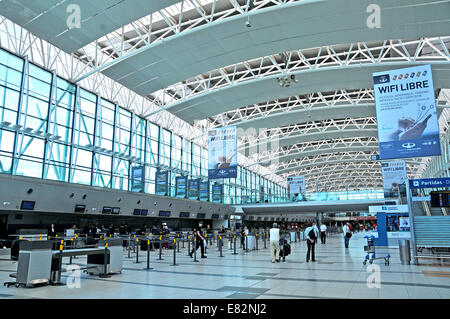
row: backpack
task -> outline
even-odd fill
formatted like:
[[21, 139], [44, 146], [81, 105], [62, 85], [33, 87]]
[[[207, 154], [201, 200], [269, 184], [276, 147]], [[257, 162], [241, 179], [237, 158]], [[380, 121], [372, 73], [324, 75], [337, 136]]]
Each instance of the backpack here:
[[316, 240], [317, 238], [313, 228], [311, 228], [311, 229], [308, 234], [308, 236], [311, 238], [309, 239]]

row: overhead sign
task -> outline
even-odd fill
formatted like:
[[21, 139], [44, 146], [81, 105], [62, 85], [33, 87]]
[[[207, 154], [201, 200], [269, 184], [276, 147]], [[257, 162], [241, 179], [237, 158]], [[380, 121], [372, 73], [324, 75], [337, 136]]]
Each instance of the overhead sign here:
[[305, 183], [305, 177], [303, 176], [294, 176], [292, 177], [288, 177], [287, 180], [288, 185], [289, 189], [289, 193], [291, 200], [295, 200], [299, 194], [305, 195], [304, 194], [306, 190]]
[[406, 184], [407, 180], [406, 165], [405, 161], [401, 161], [383, 162], [381, 164], [382, 171], [383, 183], [384, 194], [385, 198], [394, 197], [398, 197], [398, 193], [399, 191], [403, 193], [406, 191]]
[[145, 167], [143, 166], [135, 166], [137, 167], [132, 167], [132, 172], [131, 191], [134, 192], [144, 192], [145, 182]]
[[369, 213], [408, 213], [408, 205], [388, 205], [386, 206], [369, 206]]
[[188, 196], [189, 199], [193, 199], [198, 200], [200, 196], [200, 179], [189, 179]]
[[236, 126], [225, 127], [213, 129], [208, 131], [208, 175], [209, 179], [233, 178], [237, 178], [237, 141]]
[[179, 197], [186, 198], [187, 196], [188, 177], [184, 176], [177, 176], [176, 179], [176, 197]]
[[200, 187], [199, 193], [200, 192], [199, 196], [201, 201], [208, 201], [209, 199], [209, 182], [207, 181], [205, 182], [201, 182], [199, 187]]
[[389, 159], [434, 156], [441, 156], [439, 129], [431, 67], [430, 65], [373, 73], [373, 77], [378, 128], [379, 147], [380, 159]]
[[428, 179], [417, 179], [409, 180], [410, 186], [411, 189], [426, 188], [441, 188], [450, 187], [450, 178], [430, 178]]
[[222, 202], [223, 192], [223, 186], [224, 185], [215, 183], [215, 184], [212, 185], [212, 201], [217, 203], [221, 203]]
[[158, 195], [168, 195], [168, 171], [163, 171], [157, 170], [155, 180], [155, 194]]

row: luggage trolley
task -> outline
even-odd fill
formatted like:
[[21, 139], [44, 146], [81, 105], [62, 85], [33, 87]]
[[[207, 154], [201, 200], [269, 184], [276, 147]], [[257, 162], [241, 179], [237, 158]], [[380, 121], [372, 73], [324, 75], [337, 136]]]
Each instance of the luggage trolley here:
[[364, 249], [367, 253], [363, 262], [363, 265], [366, 265], [368, 261], [371, 265], [375, 259], [384, 259], [386, 264], [384, 265], [389, 266], [390, 253], [383, 257], [376, 257], [375, 248], [375, 236], [367, 236], [363, 237], [367, 239], [367, 245], [363, 247], [365, 248]]

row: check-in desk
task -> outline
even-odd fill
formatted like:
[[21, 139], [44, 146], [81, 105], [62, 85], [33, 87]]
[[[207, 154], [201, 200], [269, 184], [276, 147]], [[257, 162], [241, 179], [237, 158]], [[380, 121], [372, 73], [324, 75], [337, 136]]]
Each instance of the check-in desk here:
[[119, 238], [107, 238], [106, 240], [100, 239], [98, 242], [99, 249], [103, 249], [101, 254], [89, 254], [87, 258], [87, 271], [89, 274], [98, 275], [104, 274], [104, 270], [105, 258], [104, 253], [105, 249], [105, 245], [108, 244], [106, 260], [107, 266], [106, 270], [107, 274], [116, 273], [121, 273], [123, 266], [123, 239]]
[[20, 241], [20, 248], [18, 260], [18, 265], [16, 277], [16, 285], [24, 285], [28, 287], [32, 285], [49, 283], [50, 279], [50, 272], [52, 260], [52, 248], [53, 242], [44, 240], [46, 241]]

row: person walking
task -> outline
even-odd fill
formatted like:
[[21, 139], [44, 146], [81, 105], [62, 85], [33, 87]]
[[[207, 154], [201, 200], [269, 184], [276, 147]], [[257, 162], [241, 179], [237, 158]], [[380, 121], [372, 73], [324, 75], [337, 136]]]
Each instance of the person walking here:
[[343, 227], [343, 232], [344, 238], [345, 248], [349, 248], [349, 241], [352, 235], [351, 230], [349, 226], [349, 223], [346, 223]]
[[280, 239], [280, 230], [278, 227], [277, 223], [274, 223], [272, 227], [269, 232], [270, 234], [270, 243], [269, 247], [270, 247], [272, 263], [275, 263], [275, 261], [279, 262], [280, 247], [279, 243]]
[[305, 232], [305, 236], [307, 245], [307, 250], [306, 261], [307, 263], [311, 259], [312, 262], [315, 262], [315, 244], [317, 240], [319, 235], [319, 231], [317, 227], [315, 222], [313, 222], [310, 226], [306, 228]]
[[327, 228], [325, 224], [323, 222], [320, 227], [320, 232], [321, 244], [325, 244], [326, 242], [326, 234]]
[[198, 227], [193, 229], [193, 236], [194, 236], [196, 240], [196, 244], [194, 248], [193, 246], [191, 253], [190, 251], [189, 255], [192, 259], [193, 257], [194, 251], [198, 250], [199, 246], [201, 249], [201, 258], [207, 258], [207, 256], [205, 256], [204, 247], [204, 237], [202, 236], [202, 232], [201, 228], [203, 227], [203, 223], [201, 222], [199, 222], [199, 226]]

